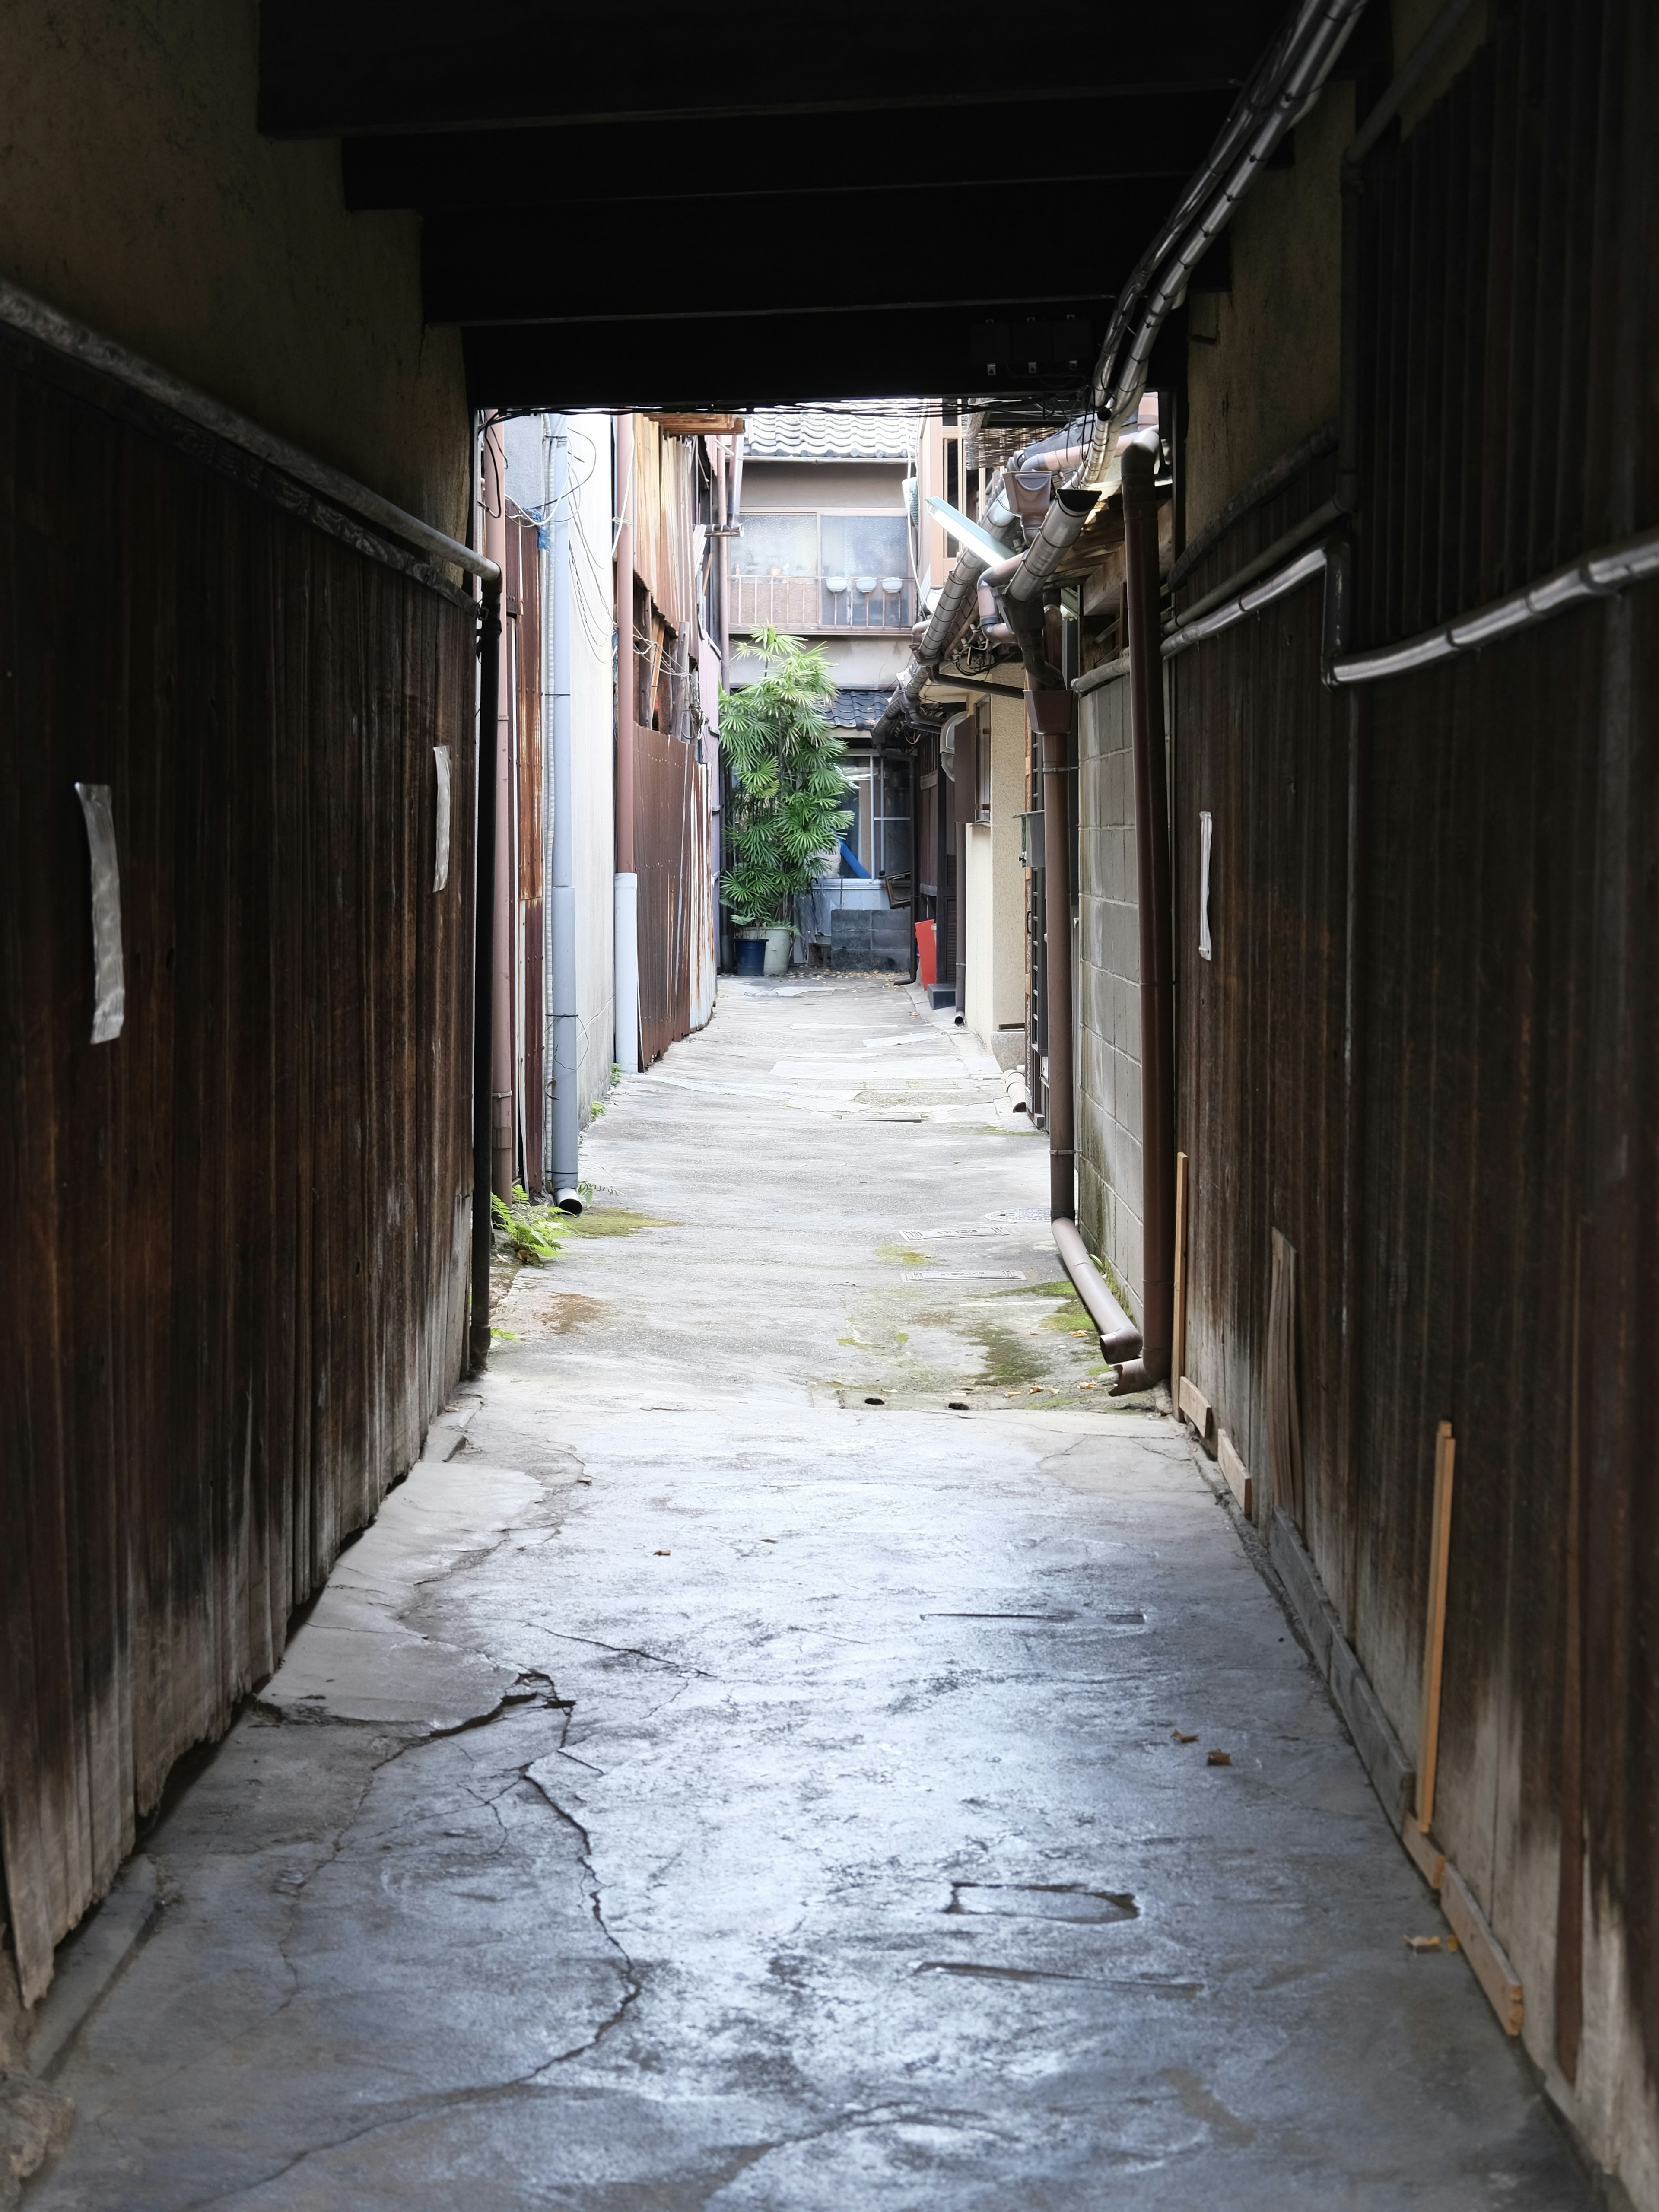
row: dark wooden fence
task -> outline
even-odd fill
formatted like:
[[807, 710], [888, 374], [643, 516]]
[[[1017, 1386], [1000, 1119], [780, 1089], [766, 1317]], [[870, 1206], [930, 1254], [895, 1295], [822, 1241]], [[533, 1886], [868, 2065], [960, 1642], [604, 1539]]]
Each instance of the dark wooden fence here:
[[638, 945], [641, 1066], [648, 1066], [692, 1030], [696, 998], [694, 979], [713, 961], [712, 916], [708, 895], [707, 775], [694, 744], [662, 730], [640, 726], [635, 732], [635, 857], [638, 881]]
[[[102, 381], [10, 341], [0, 347], [0, 1807], [10, 1941], [31, 2002], [50, 1979], [53, 1945], [107, 1885], [181, 1751], [225, 1729], [238, 1699], [276, 1667], [291, 1614], [411, 1461], [463, 1358], [468, 1225], [474, 621], [459, 595], [254, 464]], [[76, 781], [108, 785], [118, 845], [126, 1010], [119, 1037], [94, 1046], [88, 842]], [[454, 776], [447, 889], [434, 890], [436, 745], [449, 747]]]
[[[1599, 2100], [1659, 2068], [1659, 1528], [1648, 1406], [1659, 1334], [1659, 587], [1570, 614], [1468, 659], [1337, 696], [1321, 684], [1318, 588], [1313, 585], [1176, 660], [1174, 676], [1181, 1145], [1191, 1159], [1187, 1365], [1271, 1502], [1269, 1305], [1274, 1229], [1297, 1248], [1302, 1494], [1284, 1495], [1409, 1756], [1417, 1748], [1436, 1422], [1451, 1420], [1457, 1437], [1437, 1834], [1487, 1911], [1522, 1976], [1534, 2054], [1575, 2080], [1587, 1990], [1601, 2008]], [[1659, 425], [1651, 404], [1659, 140], [1650, 127], [1656, 40], [1641, 9], [1500, 5], [1491, 40], [1440, 106], [1402, 146], [1383, 145], [1365, 171], [1363, 498], [1356, 543], [1364, 643], [1380, 645], [1522, 585], [1576, 554], [1659, 521]], [[1328, 458], [1219, 542], [1182, 587], [1188, 604], [1327, 493]], [[1196, 957], [1199, 811], [1214, 814], [1213, 964]]]

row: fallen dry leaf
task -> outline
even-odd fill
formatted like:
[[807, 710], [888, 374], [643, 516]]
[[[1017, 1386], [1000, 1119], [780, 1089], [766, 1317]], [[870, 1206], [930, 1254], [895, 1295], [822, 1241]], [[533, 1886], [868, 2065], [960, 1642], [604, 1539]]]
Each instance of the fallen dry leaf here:
[[1217, 1749], [1211, 1749], [1206, 1755], [1206, 1764], [1215, 1766], [1230, 1766], [1231, 1763], [1230, 1753]]
[[1171, 1735], [1173, 1741], [1182, 1743], [1189, 1743], [1197, 1740], [1196, 1732], [1190, 1734], [1183, 1732], [1177, 1729], [1172, 1729]]
[[1441, 1949], [1442, 1938], [1437, 1936], [1407, 1936], [1404, 1939], [1405, 1944], [1415, 1953], [1436, 1951]]

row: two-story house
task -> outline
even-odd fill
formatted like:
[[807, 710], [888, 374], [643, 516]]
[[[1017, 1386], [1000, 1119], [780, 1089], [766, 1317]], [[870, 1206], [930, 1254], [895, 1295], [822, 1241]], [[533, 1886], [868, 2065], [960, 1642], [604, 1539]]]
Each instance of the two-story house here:
[[848, 738], [845, 769], [857, 792], [857, 807], [834, 873], [802, 917], [803, 953], [841, 966], [908, 970], [911, 963], [911, 894], [914, 750], [901, 739], [881, 747], [871, 737], [907, 658], [919, 609], [915, 553], [916, 471], [922, 408], [760, 410], [745, 418], [740, 535], [730, 546], [731, 682], [738, 686], [759, 672], [743, 641], [757, 629], [769, 625], [824, 646], [838, 693], [830, 712]]

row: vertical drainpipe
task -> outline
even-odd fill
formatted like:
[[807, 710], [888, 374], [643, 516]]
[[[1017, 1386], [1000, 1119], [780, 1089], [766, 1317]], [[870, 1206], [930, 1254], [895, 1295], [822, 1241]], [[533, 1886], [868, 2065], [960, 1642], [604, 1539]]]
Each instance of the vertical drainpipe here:
[[617, 750], [615, 780], [616, 845], [614, 945], [615, 1060], [625, 1074], [639, 1072], [639, 1041], [638, 902], [635, 842], [635, 757], [634, 540], [635, 516], [632, 414], [620, 412], [615, 419], [616, 521]]
[[583, 1210], [579, 1185], [579, 1030], [575, 945], [574, 830], [572, 793], [570, 486], [568, 417], [556, 414], [543, 445], [550, 471], [544, 488], [546, 562], [543, 589], [544, 729], [551, 732], [552, 781], [550, 999], [553, 1019], [552, 1190], [556, 1203], [569, 1214]]
[[1156, 434], [1142, 432], [1121, 442], [1121, 453], [1135, 807], [1140, 983], [1144, 1270], [1141, 1388], [1170, 1375], [1173, 1331], [1175, 1179], [1173, 991], [1169, 806], [1164, 704], [1157, 495], [1154, 485]]
[[1073, 1222], [1076, 1213], [1073, 981], [1068, 721], [1057, 711], [1041, 712], [1040, 696], [1028, 690], [1027, 699], [1033, 735], [1042, 748], [1048, 1053], [1047, 1122], [1050, 1161], [1050, 1218]]
[[494, 946], [497, 717], [501, 624], [501, 578], [498, 562], [495, 576], [481, 580], [474, 902], [475, 953], [474, 985], [472, 1283], [469, 1350], [472, 1373], [480, 1374], [487, 1364], [491, 1339], [489, 1314], [492, 1243], [493, 1068]]
[[[515, 1145], [513, 981], [515, 965], [515, 855], [513, 835], [512, 689], [507, 669], [511, 641], [503, 622], [497, 631], [494, 758], [494, 871], [489, 884], [494, 910], [492, 927], [493, 963], [489, 982], [492, 1007], [492, 1050], [489, 1081], [492, 1134], [490, 1184], [498, 1197], [509, 1199], [513, 1187]], [[504, 574], [507, 564], [504, 451], [500, 424], [493, 421], [486, 426], [483, 475], [483, 550]]]

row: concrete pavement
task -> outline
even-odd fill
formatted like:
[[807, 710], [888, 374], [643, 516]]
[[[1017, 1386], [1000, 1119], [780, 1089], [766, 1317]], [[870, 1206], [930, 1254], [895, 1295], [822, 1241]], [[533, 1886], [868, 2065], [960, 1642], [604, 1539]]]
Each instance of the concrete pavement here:
[[41, 2212], [563, 2208], [599, 2212], [1077, 2208], [1578, 2208], [1591, 2201], [1562, 2140], [1460, 1957], [1411, 1952], [1405, 1936], [1443, 1932], [1226, 1499], [1170, 1419], [1103, 1402], [1099, 1365], [1043, 1226], [1044, 1145], [1011, 1112], [1000, 1078], [908, 990], [842, 977], [826, 984], [726, 986], [713, 1027], [622, 1089], [584, 1151], [596, 1204], [556, 1264], [512, 1281], [488, 1382], [462, 1392], [373, 1528], [348, 1550], [278, 1674], [143, 1838], [165, 1906], [153, 1933], [58, 2063], [79, 2114], [69, 2148], [26, 2197]]

